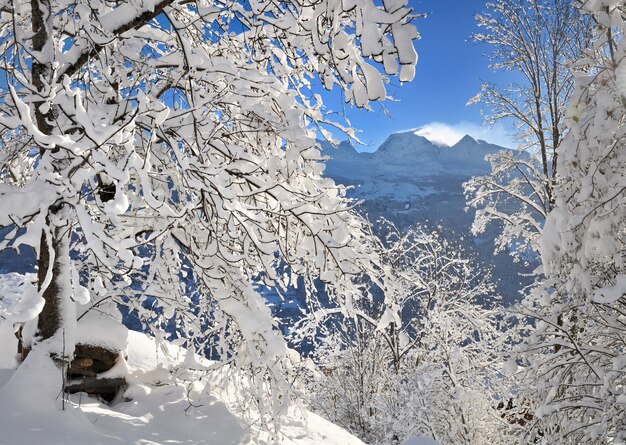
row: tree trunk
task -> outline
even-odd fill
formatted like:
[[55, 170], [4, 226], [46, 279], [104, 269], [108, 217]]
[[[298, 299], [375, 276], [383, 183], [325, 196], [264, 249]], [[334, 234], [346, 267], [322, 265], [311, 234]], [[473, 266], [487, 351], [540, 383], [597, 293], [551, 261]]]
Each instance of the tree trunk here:
[[[51, 237], [50, 243], [45, 234], [42, 234], [38, 264], [38, 287], [40, 291], [45, 285], [46, 278], [51, 266], [52, 268], [50, 281], [45, 288], [42, 297], [46, 301], [38, 319], [38, 329], [39, 337], [43, 340], [53, 337], [61, 327], [63, 322], [63, 306], [72, 303], [70, 299], [71, 291], [68, 287], [69, 283], [69, 276], [67, 262], [69, 255], [69, 231], [67, 226], [59, 226], [53, 223], [50, 231]], [[50, 209], [54, 217], [62, 211]], [[50, 227], [50, 218], [47, 219]]]
[[32, 18], [32, 29], [33, 33], [32, 42], [33, 55], [32, 66], [32, 83], [41, 98], [41, 100], [35, 102], [34, 113], [37, 126], [40, 131], [47, 135], [52, 134], [53, 127], [52, 122], [54, 118], [54, 110], [52, 106], [44, 114], [39, 107], [45, 102], [45, 98], [49, 95], [50, 85], [52, 78], [52, 61], [54, 48], [52, 44], [52, 9], [50, 0], [31, 0]]
[[[69, 232], [67, 228], [67, 221], [62, 221], [63, 203], [49, 208], [46, 220], [50, 239], [42, 232], [39, 255], [37, 263], [38, 269], [38, 287], [40, 291], [46, 286], [42, 295], [46, 303], [39, 316], [37, 325], [40, 338], [44, 340], [53, 337], [61, 327], [63, 312], [63, 299], [70, 299], [71, 290], [62, 284], [67, 272], [66, 257], [69, 253]], [[49, 107], [44, 114], [41, 108], [50, 92], [50, 83], [52, 79], [52, 62], [54, 48], [52, 42], [52, 9], [51, 0], [30, 0], [32, 15], [32, 29], [33, 33], [32, 42], [32, 83], [40, 98], [34, 104], [35, 121], [39, 130], [44, 134], [51, 135], [53, 131], [53, 124], [55, 117], [54, 107]], [[49, 272], [51, 272], [50, 282], [46, 285], [45, 281]], [[58, 148], [53, 148], [52, 153], [58, 152]], [[40, 154], [44, 154], [44, 149], [40, 147]]]

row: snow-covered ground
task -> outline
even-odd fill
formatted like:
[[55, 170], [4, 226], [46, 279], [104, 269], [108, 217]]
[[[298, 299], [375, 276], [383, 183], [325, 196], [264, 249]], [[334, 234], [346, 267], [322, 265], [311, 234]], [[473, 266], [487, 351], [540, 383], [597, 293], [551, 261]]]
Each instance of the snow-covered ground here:
[[[158, 445], [172, 444], [205, 445], [246, 445], [270, 443], [269, 436], [261, 432], [259, 427], [245, 417], [237, 414], [233, 394], [212, 389], [213, 380], [207, 372], [186, 370], [199, 367], [196, 359], [185, 350], [172, 345], [160, 346], [150, 337], [134, 331], [128, 331], [127, 360], [117, 364], [110, 372], [126, 374], [129, 385], [122, 397], [110, 406], [84, 394], [73, 394], [63, 408], [60, 375], [45, 353], [34, 349], [17, 369], [14, 355], [16, 340], [7, 321], [0, 318], [0, 344], [3, 348], [0, 358], [0, 445]], [[285, 445], [364, 445], [361, 441], [337, 426], [313, 414], [292, 408], [284, 418], [281, 443]], [[11, 274], [0, 276], [0, 313], [20, 302], [21, 291], [33, 277]], [[100, 324], [95, 322], [95, 332]]]
[[[128, 373], [129, 387], [120, 401], [109, 406], [83, 394], [73, 395], [63, 411], [59, 389], [53, 379], [40, 379], [50, 361], [32, 352], [16, 373], [14, 369], [0, 369], [0, 445], [30, 445], [34, 444], [59, 445], [109, 445], [128, 444], [145, 445], [168, 444], [221, 445], [240, 445], [269, 443], [254, 425], [250, 425], [230, 409], [231, 401], [226, 397], [211, 393], [208, 382], [191, 382], [171, 373], [172, 366], [185, 360], [186, 351], [171, 347], [168, 352], [156, 347], [154, 340], [140, 333], [130, 331], [128, 339]], [[295, 408], [287, 415], [282, 429], [283, 439], [281, 443], [287, 445], [364, 445], [361, 441], [340, 428], [309, 412], [304, 418]]]

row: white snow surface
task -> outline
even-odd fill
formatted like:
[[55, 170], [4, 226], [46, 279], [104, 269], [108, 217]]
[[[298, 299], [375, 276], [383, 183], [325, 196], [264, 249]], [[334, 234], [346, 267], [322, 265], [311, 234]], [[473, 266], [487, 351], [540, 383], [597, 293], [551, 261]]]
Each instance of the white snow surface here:
[[[10, 318], [0, 317], [0, 445], [29, 445], [33, 444], [60, 445], [159, 445], [163, 444], [236, 445], [269, 444], [257, 427], [252, 426], [230, 409], [235, 403], [225, 394], [210, 391], [212, 379], [198, 379], [204, 374], [180, 369], [204, 369], [208, 363], [199, 363], [200, 358], [179, 347], [169, 344], [158, 345], [154, 339], [138, 332], [129, 331], [110, 316], [91, 311], [79, 320], [76, 340], [126, 351], [127, 362], [123, 361], [107, 372], [109, 378], [125, 373], [129, 386], [121, 400], [109, 406], [84, 394], [76, 394], [62, 407], [60, 373], [50, 361], [44, 348], [35, 348], [18, 368], [16, 358], [17, 340], [14, 334], [16, 326]], [[287, 414], [282, 430], [283, 445], [365, 445], [361, 441], [344, 430], [312, 413], [303, 414], [294, 408]], [[32, 285], [35, 275], [0, 274], [0, 314], [8, 315]]]
[[125, 350], [127, 345], [128, 329], [117, 320], [106, 314], [98, 312], [92, 310], [84, 314], [77, 323], [76, 344], [85, 344], [104, 347], [116, 351], [121, 351]]
[[[172, 346], [158, 347], [155, 341], [143, 334], [130, 331], [128, 337], [128, 360], [127, 365], [129, 386], [124, 395], [125, 399], [111, 405], [106, 405], [84, 394], [73, 395], [63, 411], [59, 390], [61, 386], [60, 375], [45, 353], [35, 349], [17, 369], [0, 369], [0, 445], [29, 445], [33, 444], [60, 445], [150, 445], [173, 444], [206, 445], [238, 445], [269, 444], [255, 426], [250, 425], [228, 408], [233, 403], [225, 396], [210, 392], [210, 383], [204, 380], [194, 382], [174, 377], [173, 366], [186, 360], [186, 365], [191, 362], [186, 350]], [[287, 414], [282, 430], [284, 445], [365, 445], [361, 441], [337, 426], [310, 412], [305, 418], [294, 409]], [[195, 404], [190, 405], [188, 394]]]

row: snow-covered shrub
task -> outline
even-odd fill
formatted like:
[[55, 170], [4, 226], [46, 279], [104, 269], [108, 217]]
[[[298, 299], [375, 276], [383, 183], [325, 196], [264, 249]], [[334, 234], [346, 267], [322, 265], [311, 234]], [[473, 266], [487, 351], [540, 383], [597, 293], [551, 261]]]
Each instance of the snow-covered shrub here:
[[359, 308], [352, 317], [329, 323], [317, 355], [317, 361], [320, 371], [311, 384], [312, 406], [321, 414], [346, 428], [369, 443], [378, 444], [398, 443], [405, 438], [417, 435], [432, 437], [443, 444], [490, 444], [509, 443], [516, 430], [495, 408], [502, 399], [509, 397], [509, 389], [501, 370], [504, 335], [497, 326], [503, 315], [497, 308], [488, 272], [465, 258], [462, 249], [435, 232], [414, 228], [403, 234], [389, 224], [385, 242], [381, 244], [384, 259], [384, 295], [374, 307]]

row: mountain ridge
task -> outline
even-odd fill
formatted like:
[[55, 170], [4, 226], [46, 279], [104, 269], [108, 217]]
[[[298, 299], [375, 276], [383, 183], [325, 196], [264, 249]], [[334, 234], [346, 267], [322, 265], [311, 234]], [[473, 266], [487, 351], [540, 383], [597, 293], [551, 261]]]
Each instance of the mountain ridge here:
[[375, 152], [359, 152], [346, 140], [336, 148], [327, 142], [320, 142], [323, 154], [327, 156], [325, 175], [331, 177], [335, 182], [349, 187], [348, 196], [359, 200], [361, 210], [374, 224], [381, 217], [391, 221], [402, 230], [416, 224], [443, 230], [445, 235], [455, 238], [481, 262], [493, 270], [494, 279], [499, 282], [498, 291], [505, 301], [511, 303], [519, 299], [519, 291], [526, 283], [518, 274], [531, 272], [529, 268], [519, 263], [514, 263], [506, 252], [493, 256], [493, 241], [499, 233], [499, 229], [495, 224], [490, 226], [485, 233], [475, 236], [470, 233], [476, 210], [467, 208], [463, 184], [472, 177], [490, 174], [491, 167], [485, 157], [509, 149], [466, 135], [451, 146], [437, 144], [411, 131], [391, 134]]
[[336, 147], [325, 141], [320, 142], [323, 154], [329, 157], [326, 163], [325, 174], [342, 184], [355, 187], [355, 195], [359, 198], [376, 198], [387, 197], [397, 200], [402, 200], [426, 196], [435, 192], [431, 183], [445, 177], [448, 183], [455, 182], [455, 193], [462, 193], [460, 178], [468, 179], [473, 176], [489, 174], [490, 167], [485, 157], [507, 148], [483, 141], [478, 141], [467, 134], [452, 146], [439, 145], [411, 131], [391, 134], [374, 152], [358, 152], [349, 142], [344, 141]]

